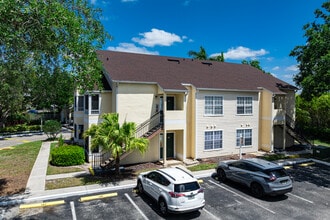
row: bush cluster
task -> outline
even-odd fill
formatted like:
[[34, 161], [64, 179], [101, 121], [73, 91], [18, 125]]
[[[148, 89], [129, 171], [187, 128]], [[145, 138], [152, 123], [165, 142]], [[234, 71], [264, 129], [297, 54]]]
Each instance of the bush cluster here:
[[0, 133], [13, 133], [25, 131], [40, 131], [41, 129], [40, 125], [33, 125], [19, 124], [19, 125], [4, 127], [5, 128], [0, 128]]
[[61, 146], [53, 148], [52, 147], [51, 154], [51, 161], [50, 163], [55, 166], [65, 166], [80, 165], [85, 163], [84, 158], [85, 158], [84, 154], [84, 150], [82, 147], [75, 145], [63, 145], [65, 146]]

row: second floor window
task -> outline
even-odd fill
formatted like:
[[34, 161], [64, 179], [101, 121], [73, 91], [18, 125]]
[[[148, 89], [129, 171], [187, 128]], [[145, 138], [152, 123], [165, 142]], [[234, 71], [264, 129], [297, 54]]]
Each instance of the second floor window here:
[[94, 114], [98, 114], [99, 112], [99, 95], [97, 94], [93, 95], [91, 97], [91, 113]]
[[223, 113], [223, 97], [219, 96], [205, 96], [205, 111], [204, 109], [205, 115], [222, 115]]
[[237, 114], [242, 115], [247, 114], [251, 114], [253, 113], [252, 108], [252, 97], [237, 97]]
[[84, 96], [78, 96], [78, 111], [83, 111], [84, 109]]

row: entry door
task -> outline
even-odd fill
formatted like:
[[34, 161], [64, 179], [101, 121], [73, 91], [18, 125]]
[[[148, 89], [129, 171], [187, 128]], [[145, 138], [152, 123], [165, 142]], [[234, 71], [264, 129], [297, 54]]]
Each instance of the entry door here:
[[[166, 136], [167, 136], [166, 143], [166, 158], [174, 158], [174, 133], [167, 133]], [[162, 142], [160, 146], [161, 146], [160, 149], [160, 158], [163, 159], [163, 144], [162, 137], [163, 139], [163, 134], [161, 134], [161, 142]]]
[[[166, 110], [174, 110], [174, 103], [175, 99], [174, 101], [174, 96], [167, 96], [166, 98], [167, 106]], [[159, 102], [160, 110], [161, 111], [163, 111], [163, 96], [161, 96], [160, 99], [160, 104]]]
[[167, 158], [174, 158], [174, 133], [167, 133], [167, 134], [166, 146], [167, 144], [166, 149]]

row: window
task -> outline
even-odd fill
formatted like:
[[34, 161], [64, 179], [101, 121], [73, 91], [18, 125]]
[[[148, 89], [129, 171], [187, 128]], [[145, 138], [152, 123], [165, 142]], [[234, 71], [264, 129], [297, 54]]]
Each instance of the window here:
[[223, 113], [223, 97], [219, 96], [205, 96], [205, 115], [222, 115]]
[[84, 125], [78, 125], [78, 137], [79, 139], [83, 139]]
[[[239, 129], [238, 131], [237, 129], [236, 142], [236, 146], [251, 146], [252, 144], [252, 129]], [[241, 139], [242, 136], [242, 143], [240, 143]]]
[[91, 105], [92, 109], [91, 107], [91, 114], [99, 114], [99, 95], [97, 94], [93, 95], [91, 97], [91, 103], [92, 101]]
[[84, 109], [84, 96], [78, 96], [78, 106], [77, 104], [78, 108], [78, 111], [83, 111]]
[[237, 114], [252, 114], [252, 97], [237, 97]]
[[205, 150], [209, 150], [218, 149], [222, 148], [222, 131], [205, 131], [205, 135], [204, 148]]

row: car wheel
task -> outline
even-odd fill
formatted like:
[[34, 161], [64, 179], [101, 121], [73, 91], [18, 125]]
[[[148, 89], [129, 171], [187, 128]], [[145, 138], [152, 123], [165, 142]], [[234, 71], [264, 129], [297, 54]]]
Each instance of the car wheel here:
[[260, 198], [264, 196], [264, 192], [263, 188], [260, 184], [256, 183], [252, 183], [251, 186], [251, 190], [254, 196], [257, 196], [255, 197]]
[[160, 213], [164, 216], [166, 216], [168, 212], [167, 207], [166, 201], [162, 198], [159, 200], [159, 204], [158, 202]]
[[217, 170], [218, 179], [219, 181], [224, 182], [225, 182], [227, 178], [226, 179], [226, 174], [224, 170], [220, 168]]
[[144, 192], [143, 186], [141, 181], [139, 180], [137, 185], [138, 191], [139, 194], [145, 193]]

